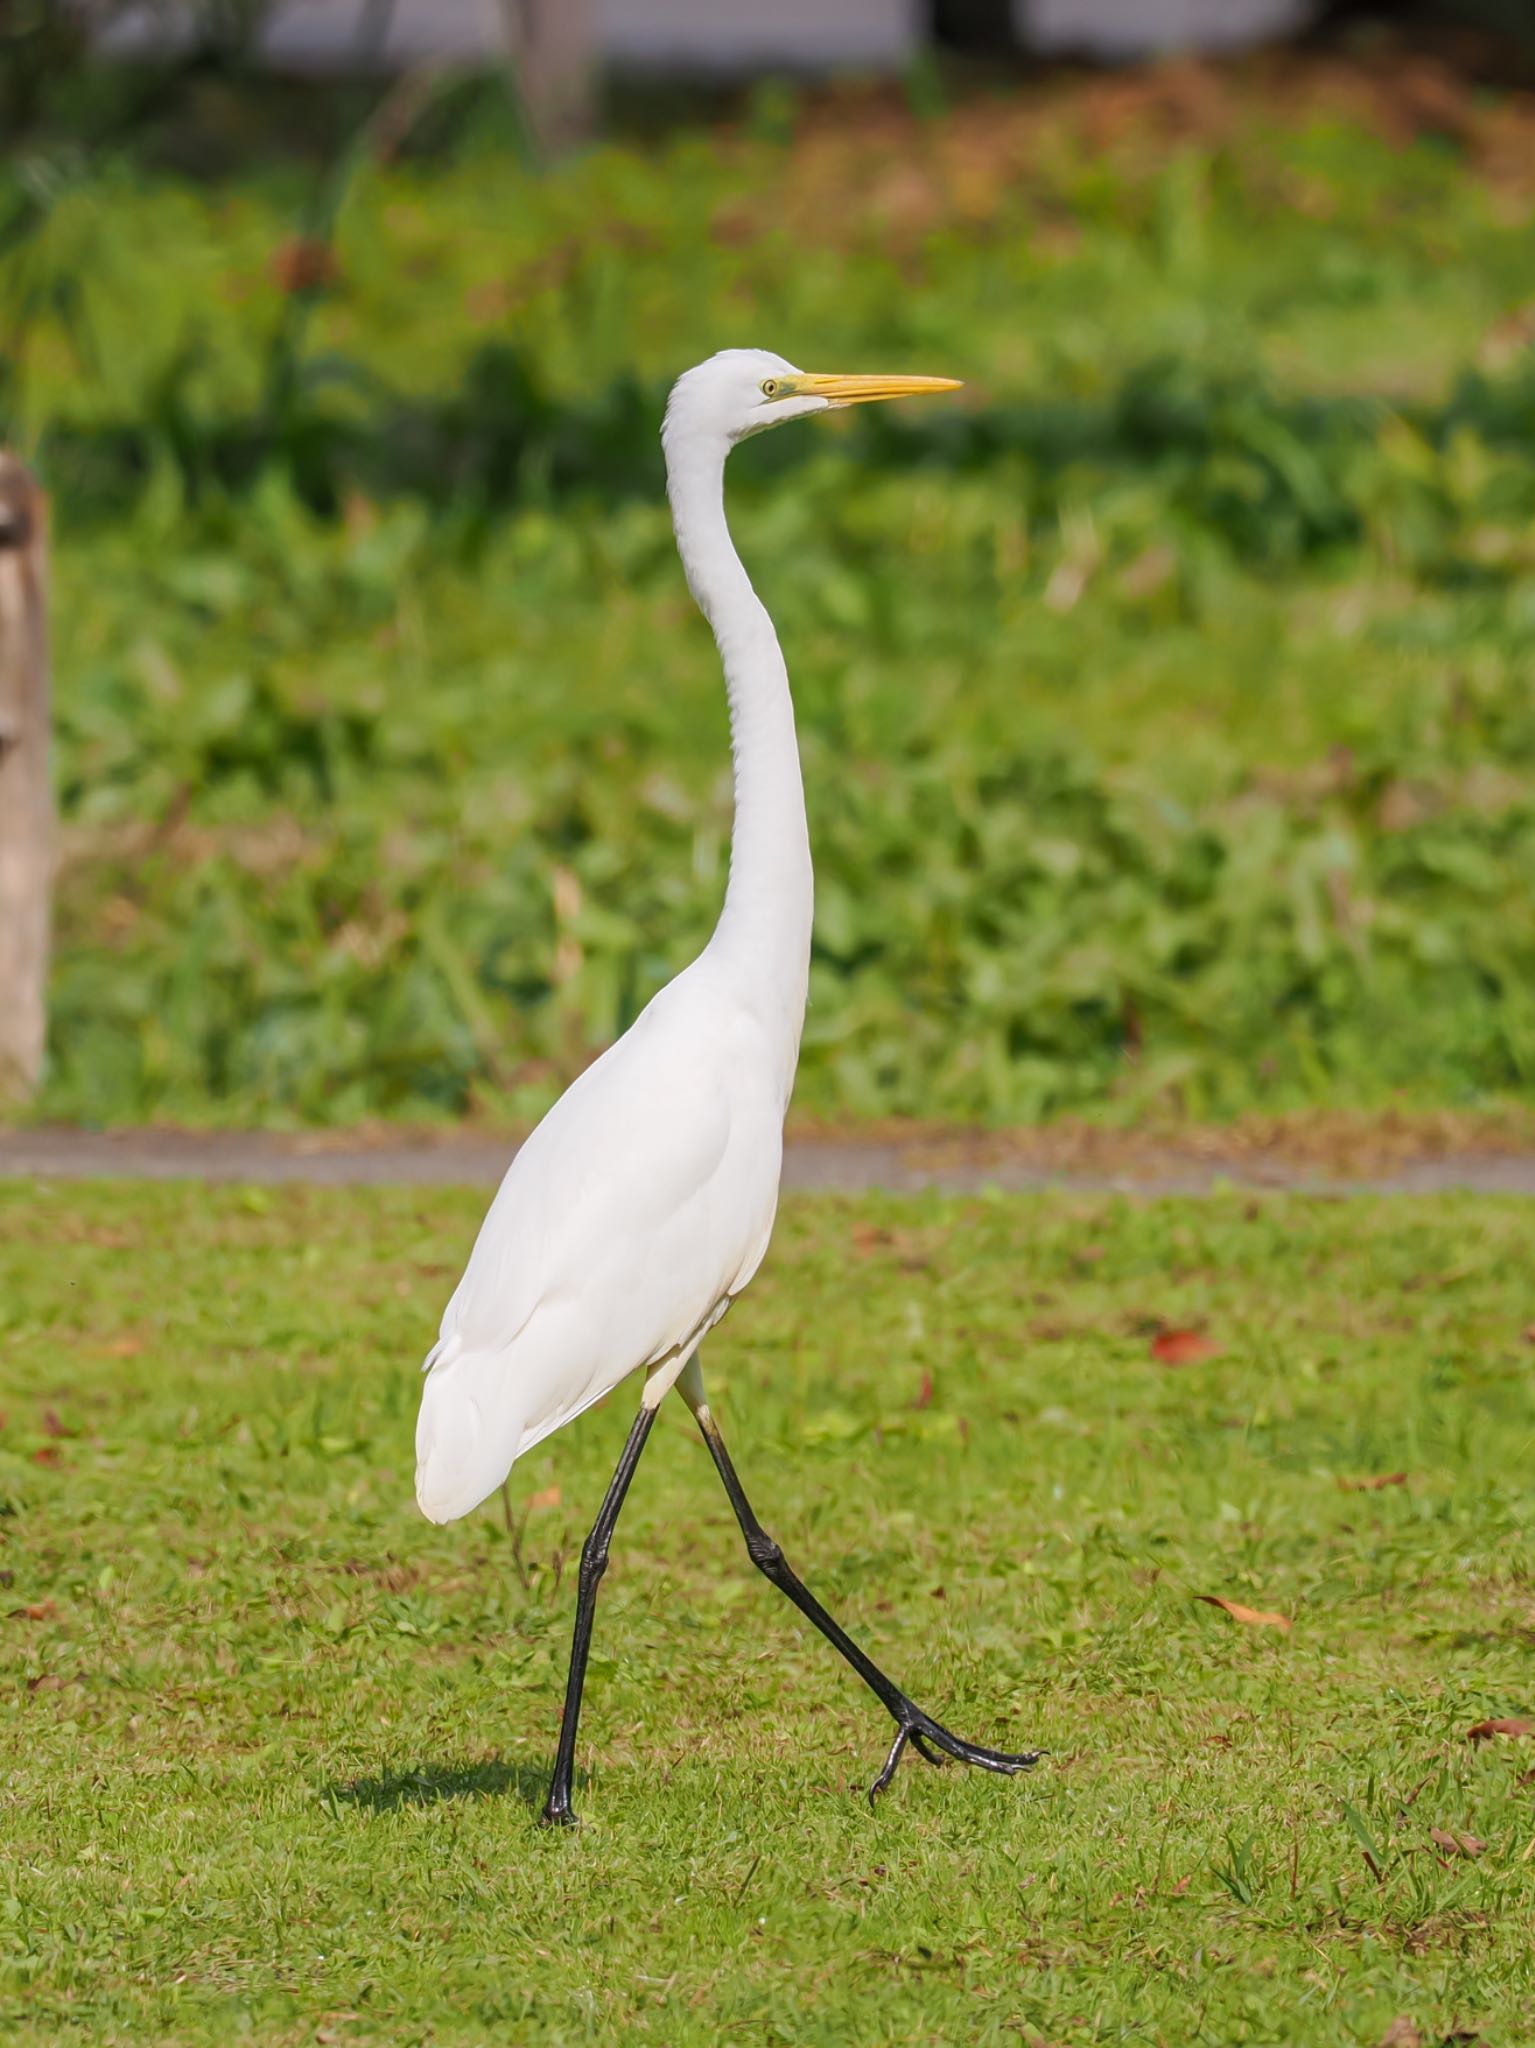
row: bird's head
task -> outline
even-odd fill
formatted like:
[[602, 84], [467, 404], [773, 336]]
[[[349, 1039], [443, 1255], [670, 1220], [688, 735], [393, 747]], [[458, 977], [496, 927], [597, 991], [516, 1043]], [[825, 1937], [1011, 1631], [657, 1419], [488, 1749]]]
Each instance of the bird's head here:
[[804, 372], [771, 351], [732, 348], [717, 354], [679, 377], [670, 394], [662, 438], [670, 447], [678, 441], [715, 442], [725, 448], [786, 421], [857, 404], [958, 389], [958, 379], [905, 375], [852, 375]]

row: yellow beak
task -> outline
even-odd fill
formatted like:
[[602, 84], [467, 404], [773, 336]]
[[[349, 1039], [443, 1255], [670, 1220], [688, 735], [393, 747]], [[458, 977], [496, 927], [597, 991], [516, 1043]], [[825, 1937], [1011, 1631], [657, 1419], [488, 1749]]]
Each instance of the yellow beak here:
[[952, 391], [961, 388], [960, 380], [943, 377], [912, 375], [857, 375], [806, 373], [795, 378], [790, 388], [794, 396], [818, 396], [839, 407], [869, 402]]

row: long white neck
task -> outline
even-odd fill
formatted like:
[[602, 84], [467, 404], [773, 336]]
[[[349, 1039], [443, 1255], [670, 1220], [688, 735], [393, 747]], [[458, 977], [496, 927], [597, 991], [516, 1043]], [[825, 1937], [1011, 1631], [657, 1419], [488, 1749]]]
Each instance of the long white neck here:
[[733, 546], [723, 508], [724, 447], [667, 441], [668, 489], [678, 546], [691, 591], [714, 633], [723, 664], [729, 705], [736, 811], [724, 908], [709, 948], [780, 1045], [786, 1062], [785, 1096], [792, 1078], [805, 1009], [813, 907], [813, 876], [794, 717], [786, 668], [773, 626]]

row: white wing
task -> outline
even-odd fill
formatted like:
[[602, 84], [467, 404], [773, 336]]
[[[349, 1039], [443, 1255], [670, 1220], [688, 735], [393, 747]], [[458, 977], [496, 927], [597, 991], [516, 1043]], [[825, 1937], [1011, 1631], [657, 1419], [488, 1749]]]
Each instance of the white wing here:
[[516, 1156], [490, 1208], [429, 1360], [417, 1435], [417, 1496], [424, 1513], [440, 1522], [466, 1513], [500, 1484], [517, 1457], [639, 1368], [682, 1358], [761, 1263], [776, 1212], [784, 1099], [768, 1078], [775, 1066], [758, 1026], [715, 976], [705, 955], [658, 996], [631, 1028], [556, 1104]]

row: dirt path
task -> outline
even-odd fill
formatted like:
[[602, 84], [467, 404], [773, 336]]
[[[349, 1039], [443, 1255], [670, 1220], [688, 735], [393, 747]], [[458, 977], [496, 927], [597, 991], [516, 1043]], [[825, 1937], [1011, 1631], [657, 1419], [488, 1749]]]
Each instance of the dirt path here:
[[[1403, 1156], [1388, 1149], [1340, 1163], [1237, 1144], [1223, 1152], [1219, 1133], [1205, 1133], [1178, 1143], [1106, 1138], [1071, 1154], [1047, 1142], [963, 1134], [890, 1137], [799, 1136], [785, 1148], [785, 1187], [845, 1192], [1057, 1188], [1153, 1195], [1206, 1193], [1220, 1185], [1319, 1192], [1415, 1194], [1464, 1191], [1535, 1196], [1535, 1151], [1475, 1148]], [[495, 1184], [513, 1148], [506, 1138], [460, 1134], [355, 1139], [332, 1133], [295, 1135], [249, 1132], [113, 1131], [37, 1128], [0, 1131], [0, 1178], [202, 1179], [209, 1182], [355, 1184]]]

